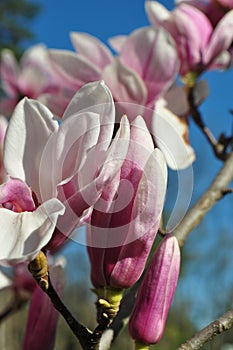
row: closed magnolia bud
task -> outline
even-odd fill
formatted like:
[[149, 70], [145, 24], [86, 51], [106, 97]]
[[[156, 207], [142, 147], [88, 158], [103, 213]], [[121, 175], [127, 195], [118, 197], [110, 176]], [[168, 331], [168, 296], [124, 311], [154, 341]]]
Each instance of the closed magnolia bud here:
[[173, 236], [167, 235], [160, 244], [153, 257], [143, 280], [140, 286], [133, 311], [129, 323], [129, 332], [131, 336], [137, 343], [148, 344], [154, 344], [160, 341], [163, 334], [168, 313], [175, 291], [179, 275], [180, 261], [180, 251], [177, 239]]

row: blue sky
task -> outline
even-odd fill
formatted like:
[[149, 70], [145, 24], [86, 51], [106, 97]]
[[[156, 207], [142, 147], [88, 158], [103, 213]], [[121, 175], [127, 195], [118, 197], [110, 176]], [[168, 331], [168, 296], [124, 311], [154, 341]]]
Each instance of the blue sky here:
[[144, 0], [127, 0], [113, 1], [103, 0], [97, 1], [59, 0], [60, 1], [52, 0], [49, 1], [43, 0], [34, 1], [42, 4], [42, 10], [36, 21], [34, 21], [33, 29], [37, 36], [37, 40], [44, 42], [48, 47], [72, 49], [72, 46], [69, 39], [69, 32], [76, 31], [87, 32], [106, 42], [109, 37], [120, 34], [127, 34], [134, 29], [138, 27], [148, 25], [148, 21], [144, 9]]
[[[73, 49], [68, 34], [73, 31], [88, 32], [106, 43], [108, 38], [120, 34], [128, 34], [135, 29], [149, 24], [144, 9], [144, 0], [120, 0], [116, 1], [102, 0], [97, 1], [59, 0], [34, 0], [42, 5], [41, 13], [32, 24], [32, 29], [36, 36], [34, 43], [44, 43], [48, 48]], [[203, 261], [206, 265], [206, 256], [210, 256], [209, 265], [213, 269], [222, 264], [222, 251], [218, 253], [215, 249], [221, 249], [221, 239], [223, 232], [228, 231], [229, 246], [225, 248], [228, 259], [227, 266], [221, 270], [221, 276], [227, 285], [233, 283], [230, 272], [233, 261], [232, 247], [233, 241], [231, 237], [232, 231], [232, 219], [233, 197], [229, 195], [223, 202], [219, 203], [216, 207], [204, 220], [198, 232], [192, 233], [187, 241], [187, 247], [191, 255], [196, 254], [197, 258], [188, 269], [190, 275], [183, 287], [182, 293], [190, 293], [190, 297], [195, 293], [196, 299], [194, 307], [194, 317], [198, 317], [195, 313], [200, 312], [207, 302], [206, 291], [210, 294], [217, 292], [218, 288], [214, 289], [214, 281], [211, 280], [212, 276], [204, 272]], [[201, 108], [206, 122], [217, 136], [222, 131], [230, 133], [232, 127], [233, 119], [228, 110], [233, 107], [233, 91], [232, 87], [233, 77], [233, 70], [226, 73], [215, 72], [206, 74], [210, 89], [210, 97]], [[214, 157], [204, 138], [191, 122], [190, 139], [197, 153], [197, 160], [194, 165], [195, 187], [194, 198], [196, 199], [207, 187], [221, 165]], [[200, 324], [211, 321], [212, 314], [203, 316]], [[174, 1], [163, 1], [164, 5], [171, 9]], [[201, 235], [199, 240], [198, 235]]]

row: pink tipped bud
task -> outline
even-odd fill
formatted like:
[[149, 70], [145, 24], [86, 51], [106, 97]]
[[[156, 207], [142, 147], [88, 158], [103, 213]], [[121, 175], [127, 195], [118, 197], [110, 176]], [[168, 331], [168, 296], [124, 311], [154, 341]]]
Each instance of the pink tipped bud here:
[[129, 331], [132, 338], [137, 342], [147, 344], [154, 344], [160, 341], [163, 334], [168, 313], [175, 291], [179, 275], [180, 261], [180, 251], [177, 239], [173, 236], [167, 235], [157, 249], [154, 255], [139, 289], [136, 301], [129, 323]]

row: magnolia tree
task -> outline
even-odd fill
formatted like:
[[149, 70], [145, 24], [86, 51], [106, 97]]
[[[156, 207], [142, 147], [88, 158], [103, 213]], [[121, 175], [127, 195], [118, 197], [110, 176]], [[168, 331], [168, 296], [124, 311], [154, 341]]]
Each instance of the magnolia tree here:
[[[172, 12], [156, 1], [146, 1], [145, 8], [151, 26], [136, 29], [127, 36], [122, 35], [109, 39], [111, 49], [89, 34], [76, 32], [70, 34], [75, 51], [51, 50], [41, 45], [35, 46], [26, 51], [18, 63], [12, 52], [6, 49], [2, 51], [0, 68], [2, 93], [0, 108], [2, 114], [0, 128], [1, 155], [0, 218], [1, 229], [0, 242], [0, 264], [5, 268], [0, 271], [1, 288], [14, 290], [16, 308], [30, 299], [30, 304], [23, 349], [53, 350], [59, 312], [84, 349], [110, 349], [113, 341], [118, 334], [120, 321], [127, 316], [129, 333], [133, 340], [135, 349], [148, 349], [151, 344], [158, 344], [163, 334], [178, 280], [180, 267], [180, 250], [189, 234], [216, 202], [232, 190], [229, 185], [233, 177], [233, 135], [220, 133], [216, 138], [205, 124], [199, 109], [200, 104], [208, 97], [208, 84], [201, 77], [208, 70], [226, 70], [231, 68], [232, 60], [233, 25], [233, 2], [223, 1], [197, 1], [177, 2]], [[64, 259], [53, 256], [71, 240], [86, 244], [91, 270], [91, 280], [96, 298], [96, 329], [90, 330], [72, 315], [62, 301], [64, 286]], [[192, 165], [195, 160], [195, 152], [189, 141], [189, 119], [194, 121], [213, 150], [213, 156], [222, 161], [222, 168], [207, 190], [193, 206], [188, 209], [193, 189]], [[207, 340], [233, 325], [233, 310], [225, 314], [181, 345], [179, 349], [199, 349]], [[162, 218], [167, 187], [167, 168], [177, 171], [179, 178], [177, 201], [165, 229]], [[85, 242], [75, 233], [81, 225], [85, 230]], [[1, 322], [10, 313], [10, 309], [1, 315]], [[183, 201], [182, 213], [176, 206]]]

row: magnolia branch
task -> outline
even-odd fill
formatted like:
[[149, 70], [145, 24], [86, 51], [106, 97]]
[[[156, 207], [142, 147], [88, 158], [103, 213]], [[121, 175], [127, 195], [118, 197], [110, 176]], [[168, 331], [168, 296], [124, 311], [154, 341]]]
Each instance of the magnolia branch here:
[[207, 190], [195, 204], [187, 213], [181, 222], [174, 231], [173, 234], [177, 237], [180, 246], [183, 246], [185, 240], [192, 230], [197, 226], [208, 211], [224, 196], [228, 193], [231, 193], [228, 188], [229, 183], [233, 180], [233, 152], [231, 152], [220, 171]]
[[222, 333], [227, 330], [229, 330], [233, 325], [233, 310], [232, 310], [228, 312], [227, 312], [204, 328], [200, 331], [195, 334], [193, 338], [190, 339], [180, 346], [177, 350], [196, 350], [202, 347], [206, 342], [210, 340], [214, 337]]
[[81, 345], [83, 350], [94, 350], [99, 348], [99, 342], [104, 331], [108, 327], [108, 323], [104, 322], [100, 322], [94, 331], [92, 332], [87, 328], [80, 323], [71, 313], [63, 303], [53, 286], [49, 277], [48, 279], [48, 288], [46, 289], [43, 288], [44, 292], [48, 295], [55, 308], [63, 317], [73, 333], [79, 341]]
[[203, 133], [207, 140], [211, 146], [214, 153], [217, 158], [224, 161], [227, 159], [229, 146], [233, 144], [233, 134], [229, 137], [227, 137], [223, 134], [222, 133], [217, 141], [216, 139], [210, 130], [204, 123], [201, 115], [196, 105], [195, 104], [194, 91], [194, 87], [193, 87], [189, 89], [188, 94], [188, 99], [190, 111], [190, 115], [191, 115], [193, 120]]
[[49, 280], [48, 289], [43, 291], [48, 295], [56, 310], [61, 314], [72, 331], [79, 341], [82, 346], [84, 350], [88, 350], [91, 349], [90, 344], [90, 336], [91, 332], [85, 327], [77, 321], [63, 303], [59, 296], [53, 287], [53, 286], [50, 279]]

